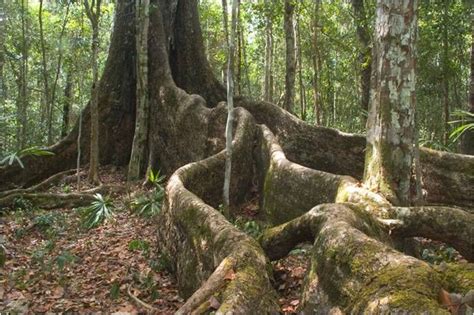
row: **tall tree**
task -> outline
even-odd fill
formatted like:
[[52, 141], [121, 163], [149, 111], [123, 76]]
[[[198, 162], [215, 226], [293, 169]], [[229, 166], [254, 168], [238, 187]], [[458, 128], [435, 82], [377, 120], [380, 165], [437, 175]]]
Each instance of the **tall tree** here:
[[39, 5], [39, 13], [38, 13], [40, 33], [40, 40], [42, 60], [43, 89], [43, 99], [45, 104], [47, 121], [47, 126], [48, 144], [52, 144], [52, 122], [49, 118], [52, 116], [53, 106], [50, 95], [49, 77], [49, 73], [47, 61], [45, 42], [44, 36], [43, 13], [43, 0], [40, 0]]
[[442, 22], [442, 50], [443, 48], [442, 57], [442, 65], [443, 73], [441, 82], [442, 86], [443, 96], [444, 128], [444, 132], [443, 143], [447, 146], [449, 141], [450, 127], [449, 128], [450, 114], [449, 88], [450, 72], [451, 74], [450, 67], [449, 40], [448, 28], [449, 28], [449, 12], [450, 1], [444, 1], [443, 5]]
[[101, 0], [91, 0], [90, 5], [88, 0], [84, 0], [85, 10], [91, 24], [92, 30], [91, 60], [92, 66], [92, 75], [93, 79], [91, 97], [91, 130], [90, 135], [91, 139], [90, 143], [89, 162], [89, 172], [88, 177], [90, 181], [96, 184], [100, 182], [98, 168], [99, 170], [99, 121], [98, 98], [99, 83], [98, 78], [98, 65], [99, 35], [99, 28]]
[[128, 180], [134, 180], [139, 178], [146, 161], [145, 159], [148, 130], [149, 100], [148, 102], [148, 39], [149, 17], [149, 12], [150, 0], [137, 0], [135, 8], [137, 25], [136, 38], [136, 49], [137, 53], [136, 72], [137, 78], [136, 82], [137, 86], [136, 91], [137, 102], [135, 130], [128, 171]]
[[21, 0], [21, 59], [20, 74], [18, 79], [19, 85], [19, 93], [17, 103], [17, 131], [16, 135], [18, 140], [17, 145], [17, 149], [20, 149], [24, 147], [26, 143], [27, 117], [27, 108], [29, 107], [28, 90], [28, 79], [29, 69], [28, 64], [29, 54], [28, 31], [29, 27], [27, 10], [28, 6], [28, 0]]
[[232, 12], [231, 29], [227, 44], [228, 48], [228, 57], [227, 80], [227, 118], [225, 135], [226, 133], [226, 160], [225, 165], [224, 188], [223, 198], [224, 200], [224, 207], [226, 216], [228, 217], [230, 213], [230, 188], [232, 164], [232, 160], [233, 144], [232, 146], [233, 136], [234, 110], [234, 82], [233, 73], [235, 54], [235, 46], [237, 26], [237, 12], [239, 9], [239, 0], [232, 0]]
[[286, 54], [286, 63], [285, 86], [285, 97], [283, 105], [286, 110], [293, 113], [294, 100], [295, 96], [295, 88], [296, 66], [295, 43], [295, 32], [294, 17], [295, 5], [293, 0], [285, 0], [284, 7], [284, 26], [285, 32]]
[[352, 0], [352, 5], [354, 13], [355, 19], [357, 38], [359, 42], [359, 57], [358, 55], [360, 71], [360, 91], [361, 97], [360, 101], [361, 105], [363, 121], [365, 123], [365, 116], [368, 111], [370, 98], [371, 62], [372, 64], [371, 49], [371, 43], [369, 27], [369, 18], [365, 4], [366, 0]]
[[[470, 113], [474, 114], [474, 5], [471, 9], [471, 44], [470, 67], [470, 75], [469, 96], [469, 103], [468, 107]], [[474, 155], [474, 130], [467, 130], [463, 135], [461, 141], [461, 152], [465, 154]]]
[[263, 97], [265, 101], [269, 102], [273, 102], [273, 33], [272, 10], [272, 2], [269, 0], [265, 0], [265, 45], [264, 68], [264, 90]]
[[297, 40], [296, 44], [297, 66], [298, 70], [299, 86], [300, 109], [300, 116], [302, 120], [306, 120], [306, 101], [304, 84], [303, 75], [303, 62], [302, 53], [301, 36], [300, 19], [301, 18], [297, 17], [296, 26], [296, 34]]
[[314, 121], [316, 125], [321, 125], [322, 109], [319, 96], [320, 95], [319, 78], [320, 65], [319, 58], [319, 45], [320, 17], [320, 12], [321, 0], [316, 0], [314, 3], [314, 10], [312, 28], [312, 44], [313, 52], [312, 57], [313, 77], [312, 81], [313, 89], [313, 105]]
[[[4, 84], [4, 71], [5, 53], [4, 49], [3, 44], [1, 45], [0, 46], [0, 106], [3, 106], [4, 101], [5, 97]], [[5, 39], [5, 24], [6, 20], [5, 7], [4, 0], [0, 0], [0, 43], [4, 43]]]
[[410, 192], [413, 182], [413, 165], [415, 153], [415, 48], [417, 32], [417, 0], [411, 0], [400, 2], [388, 0], [378, 0], [374, 39], [374, 68], [372, 82], [371, 106], [368, 121], [366, 158], [364, 180], [369, 189], [383, 194], [395, 205], [408, 205], [413, 201]]
[[61, 137], [63, 138], [67, 135], [69, 128], [69, 118], [71, 107], [73, 91], [73, 84], [72, 75], [70, 71], [69, 70], [66, 74], [66, 84], [64, 88], [63, 107], [62, 116]]

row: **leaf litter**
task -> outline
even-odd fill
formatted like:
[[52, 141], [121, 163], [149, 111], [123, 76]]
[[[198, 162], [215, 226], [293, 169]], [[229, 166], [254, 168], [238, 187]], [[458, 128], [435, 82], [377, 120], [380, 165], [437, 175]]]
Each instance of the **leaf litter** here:
[[[166, 270], [167, 266], [153, 248], [156, 247], [156, 222], [136, 216], [126, 209], [117, 209], [113, 218], [96, 228], [89, 230], [82, 229], [79, 212], [73, 209], [41, 210], [28, 209], [21, 211], [8, 213], [0, 217], [0, 245], [4, 246], [6, 254], [5, 264], [0, 270], [0, 311], [37, 313], [50, 312], [113, 312], [136, 313], [150, 311], [127, 294], [128, 290], [141, 301], [153, 307], [156, 314], [173, 314], [183, 303], [183, 299], [179, 296], [175, 280]], [[123, 178], [119, 175], [108, 175], [100, 178], [108, 182], [123, 183]], [[115, 202], [124, 204], [125, 194], [114, 197]], [[52, 191], [65, 188], [52, 187]]]

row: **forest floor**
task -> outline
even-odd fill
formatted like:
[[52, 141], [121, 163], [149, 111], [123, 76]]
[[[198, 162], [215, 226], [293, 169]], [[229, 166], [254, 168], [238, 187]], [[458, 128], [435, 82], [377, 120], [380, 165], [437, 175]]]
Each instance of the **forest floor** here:
[[[138, 185], [130, 189], [133, 193], [114, 194], [112, 198], [115, 210], [113, 218], [92, 229], [83, 228], [80, 210], [66, 208], [51, 210], [42, 210], [23, 200], [19, 200], [15, 211], [0, 213], [0, 244], [4, 245], [7, 254], [5, 265], [0, 270], [0, 311], [24, 313], [67, 312], [107, 312], [172, 314], [185, 302], [179, 295], [174, 278], [168, 273], [169, 263], [154, 250], [156, 241], [156, 224], [153, 219], [146, 219], [135, 214], [128, 209], [127, 200], [140, 193], [144, 189]], [[273, 263], [276, 290], [281, 294], [279, 302], [282, 314], [292, 314], [296, 312], [308, 261], [308, 246], [293, 250], [286, 258]], [[257, 220], [258, 210], [258, 196], [240, 208], [241, 212], [234, 224], [256, 238], [262, 230]], [[105, 168], [101, 170], [102, 184], [125, 185], [125, 179], [119, 170]], [[72, 193], [77, 191], [74, 176], [67, 181], [50, 188], [47, 192], [58, 193]], [[82, 177], [81, 191], [91, 188]], [[141, 301], [148, 305], [144, 307]]]
[[[0, 244], [4, 246], [7, 254], [5, 264], [0, 270], [0, 311], [24, 313], [65, 312], [107, 312], [172, 314], [185, 302], [179, 295], [175, 280], [169, 272], [169, 262], [155, 251], [157, 222], [153, 219], [146, 219], [130, 211], [129, 201], [143, 193], [142, 185], [135, 185], [126, 192], [111, 196], [115, 208], [113, 218], [93, 229], [85, 229], [81, 220], [81, 210], [75, 209], [40, 210], [24, 200], [19, 200], [15, 211], [0, 213]], [[279, 295], [280, 312], [284, 315], [297, 313], [306, 273], [310, 259], [311, 244], [301, 244], [282, 259], [272, 262], [274, 273], [274, 285]], [[243, 231], [256, 238], [261, 234], [264, 226], [259, 220], [258, 196], [256, 195], [240, 208], [233, 223]], [[416, 250], [422, 258], [432, 263], [462, 260], [456, 251], [436, 242], [420, 239], [417, 243]], [[105, 168], [100, 171], [103, 184], [126, 185], [124, 175], [118, 170]], [[50, 188], [49, 192], [62, 193], [75, 192], [75, 181], [71, 177], [69, 181]], [[82, 184], [81, 191], [92, 187]]]
[[[4, 268], [0, 269], [0, 311], [10, 311], [38, 313], [49, 312], [121, 312], [134, 313], [151, 311], [131, 296], [134, 295], [151, 306], [160, 314], [172, 314], [183, 304], [173, 278], [166, 270], [166, 264], [153, 249], [156, 241], [156, 226], [152, 220], [140, 217], [124, 209], [123, 196], [113, 196], [116, 211], [113, 219], [93, 229], [87, 230], [82, 226], [80, 212], [74, 209], [40, 210], [27, 204], [21, 209], [7, 214], [0, 218], [1, 241], [7, 250], [7, 258]], [[123, 178], [118, 174], [103, 171], [101, 177], [103, 183], [123, 183]], [[50, 189], [57, 192], [73, 192], [73, 185], [62, 185]]]

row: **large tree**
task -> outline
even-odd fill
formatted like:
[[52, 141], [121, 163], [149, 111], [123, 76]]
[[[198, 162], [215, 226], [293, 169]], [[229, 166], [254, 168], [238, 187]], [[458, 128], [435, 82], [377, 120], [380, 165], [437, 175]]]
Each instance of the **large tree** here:
[[[272, 276], [268, 262], [283, 257], [299, 242], [314, 241], [310, 267], [302, 298], [301, 310], [307, 313], [385, 313], [389, 311], [447, 313], [437, 300], [441, 289], [463, 293], [473, 287], [472, 264], [448, 265], [437, 268], [394, 248], [394, 243], [403, 244], [405, 239], [419, 236], [443, 241], [453, 246], [469, 261], [473, 261], [474, 217], [471, 210], [474, 204], [474, 158], [465, 156], [421, 149], [422, 174], [427, 204], [452, 204], [461, 207], [429, 206], [415, 208], [395, 207], [381, 195], [364, 189], [360, 184], [364, 169], [365, 138], [326, 128], [311, 126], [271, 103], [253, 101], [244, 97], [235, 98], [235, 120], [230, 191], [231, 210], [238, 208], [258, 188], [262, 218], [276, 227], [266, 230], [259, 243], [237, 229], [216, 208], [221, 204], [226, 152], [224, 128], [226, 119], [225, 90], [214, 76], [206, 59], [199, 22], [197, 0], [183, 1], [151, 0], [148, 50], [149, 72], [150, 131], [148, 141], [149, 165], [170, 175], [158, 230], [160, 253], [170, 256], [182, 297], [188, 299], [178, 313], [185, 314], [209, 308], [209, 297], [214, 296], [219, 302], [219, 312], [245, 314], [264, 314], [278, 311], [277, 293], [271, 284]], [[133, 2], [118, 0], [116, 17], [108, 60], [98, 88], [101, 162], [127, 165], [132, 145], [136, 111], [135, 44]], [[28, 186], [58, 172], [75, 167], [77, 125], [66, 138], [51, 148], [55, 155], [41, 158], [24, 158], [25, 170], [14, 167], [0, 169], [0, 186]], [[88, 149], [90, 129], [90, 106], [84, 110], [82, 147]], [[0, 194], [0, 204], [7, 202], [10, 192]], [[25, 199], [32, 195], [24, 191]]]

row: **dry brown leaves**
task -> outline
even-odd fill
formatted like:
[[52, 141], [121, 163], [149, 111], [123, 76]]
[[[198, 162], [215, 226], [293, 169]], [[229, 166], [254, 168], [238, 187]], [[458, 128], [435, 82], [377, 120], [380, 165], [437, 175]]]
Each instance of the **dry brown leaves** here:
[[[161, 314], [172, 314], [184, 303], [178, 295], [176, 284], [170, 275], [164, 271], [157, 271], [156, 265], [157, 257], [154, 250], [156, 242], [155, 236], [156, 224], [130, 214], [127, 210], [116, 213], [114, 220], [88, 231], [80, 228], [79, 215], [72, 209], [60, 209], [55, 211], [42, 212], [23, 216], [13, 213], [0, 218], [0, 226], [1, 240], [7, 250], [7, 258], [4, 268], [0, 269], [0, 311], [10, 311], [38, 313], [43, 312], [118, 312], [135, 313], [147, 311], [135, 303], [127, 294], [127, 288], [130, 284], [134, 289], [133, 294], [156, 309]], [[41, 215], [55, 219], [53, 224], [44, 226], [36, 225], [32, 228], [25, 230], [36, 219]], [[149, 245], [149, 250], [130, 249], [129, 244], [133, 241]], [[109, 182], [120, 180], [120, 175], [103, 175], [102, 180]]]

